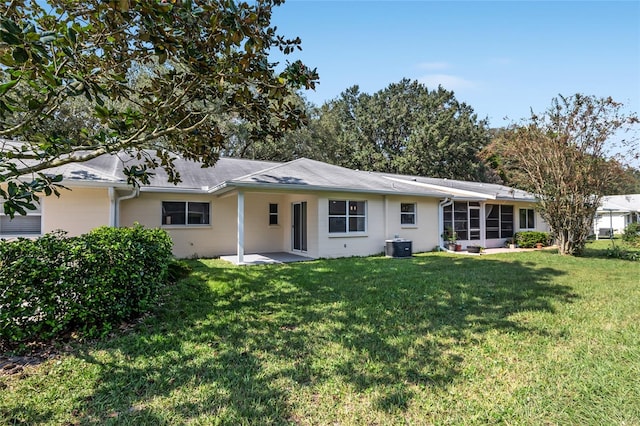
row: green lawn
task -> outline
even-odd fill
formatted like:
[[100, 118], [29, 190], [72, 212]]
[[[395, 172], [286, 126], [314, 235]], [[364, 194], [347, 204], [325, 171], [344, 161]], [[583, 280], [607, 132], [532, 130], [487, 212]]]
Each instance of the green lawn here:
[[562, 257], [550, 251], [474, 256], [428, 253], [410, 259], [356, 258], [271, 266], [234, 267], [217, 260], [192, 261], [193, 276], [170, 288], [154, 314], [126, 333], [102, 342], [74, 346], [69, 354], [25, 370], [22, 375], [0, 376], [0, 424], [142, 424], [157, 425], [194, 424], [338, 424], [342, 425], [469, 424], [511, 424], [640, 425], [640, 263], [599, 257], [607, 246], [602, 241], [591, 246], [589, 258]]

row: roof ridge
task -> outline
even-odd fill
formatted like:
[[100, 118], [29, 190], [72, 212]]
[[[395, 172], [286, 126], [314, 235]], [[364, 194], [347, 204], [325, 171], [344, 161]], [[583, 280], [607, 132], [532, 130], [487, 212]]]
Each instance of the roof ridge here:
[[283, 166], [299, 160], [300, 159], [298, 159], [287, 162], [279, 162], [275, 163], [272, 167], [269, 167], [241, 176], [231, 179], [227, 182], [231, 182], [235, 181], [249, 178], [255, 175], [263, 173], [272, 170], [276, 169]]

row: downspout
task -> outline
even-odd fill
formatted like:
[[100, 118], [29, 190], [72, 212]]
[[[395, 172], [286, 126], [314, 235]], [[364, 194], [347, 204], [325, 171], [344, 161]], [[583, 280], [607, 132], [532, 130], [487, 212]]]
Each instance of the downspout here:
[[385, 239], [389, 238], [388, 235], [388, 199], [387, 195], [383, 195], [384, 205], [383, 215], [384, 219], [384, 237]]
[[115, 227], [116, 225], [116, 209], [115, 188], [113, 187], [109, 187], [108, 190], [108, 196], [110, 205], [109, 212], [109, 222], [108, 226], [111, 227]]
[[130, 194], [115, 198], [114, 219], [114, 227], [118, 227], [120, 224], [120, 216], [119, 212], [120, 208], [120, 201], [126, 200], [139, 197], [140, 192], [140, 188], [136, 185]]
[[443, 207], [449, 206], [453, 204], [453, 200], [447, 197], [439, 203], [438, 216], [438, 225], [439, 245], [442, 250], [446, 250], [444, 243], [444, 239], [443, 235], [444, 233], [444, 216]]

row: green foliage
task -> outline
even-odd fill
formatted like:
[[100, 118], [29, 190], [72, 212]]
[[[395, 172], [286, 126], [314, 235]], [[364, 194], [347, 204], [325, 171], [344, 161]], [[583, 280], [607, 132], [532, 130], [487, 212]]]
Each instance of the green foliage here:
[[[569, 97], [560, 96], [553, 99], [550, 107], [541, 114], [532, 113], [530, 119], [496, 133], [494, 139], [483, 155], [500, 166], [499, 174], [506, 176], [519, 187], [535, 194], [538, 200], [539, 213], [550, 228], [558, 245], [560, 254], [578, 255], [583, 252], [587, 239], [592, 231], [593, 220], [603, 195], [612, 188], [613, 183], [620, 180], [621, 169], [610, 158], [610, 140], [615, 134], [631, 130], [638, 124], [637, 113], [627, 113], [621, 104], [611, 99], [577, 94]], [[626, 141], [629, 145], [618, 149], [631, 151], [635, 141], [633, 137]]]
[[634, 222], [636, 223], [630, 223], [624, 230], [622, 237], [623, 241], [633, 246], [640, 247], [640, 223]]
[[354, 169], [458, 179], [484, 180], [486, 169], [476, 155], [489, 141], [487, 121], [478, 117], [470, 106], [457, 100], [452, 92], [441, 87], [431, 90], [419, 82], [404, 79], [373, 94], [361, 93], [358, 86], [349, 87], [336, 99], [322, 106], [315, 113], [306, 132], [296, 132], [291, 138], [315, 159]]
[[[268, 58], [277, 50], [285, 56], [300, 48], [300, 38], [283, 38], [271, 24], [272, 11], [281, 0], [262, 0], [243, 2], [220, 0], [186, 1], [162, 1], [44, 0], [8, 2], [0, 16], [0, 183], [16, 186], [12, 191], [0, 192], [6, 214], [23, 213], [24, 203], [33, 205], [41, 193], [58, 195], [56, 182], [40, 172], [55, 167], [96, 157], [102, 154], [125, 151], [136, 159], [138, 164], [128, 163], [122, 168], [132, 184], [147, 183], [151, 169], [162, 166], [172, 181], [180, 181], [173, 167], [173, 153], [213, 166], [226, 137], [223, 121], [249, 123], [248, 132], [251, 140], [281, 135], [305, 122], [305, 111], [289, 98], [297, 89], [313, 89], [318, 79], [317, 71], [295, 60], [281, 66]], [[147, 154], [143, 149], [157, 150], [157, 160]]]
[[76, 331], [90, 337], [107, 332], [122, 321], [135, 317], [148, 310], [155, 302], [159, 289], [167, 280], [168, 267], [171, 259], [172, 242], [165, 231], [157, 229], [145, 229], [138, 225], [131, 228], [117, 228], [101, 227], [79, 237], [67, 238], [60, 232], [45, 235], [35, 240], [0, 241], [0, 339], [14, 343], [53, 338], [65, 332]]
[[634, 261], [640, 261], [640, 252], [637, 251], [627, 250], [624, 248], [614, 244], [613, 243], [611, 247], [607, 248], [606, 253], [607, 257], [625, 260]]
[[531, 248], [536, 246], [536, 244], [542, 244], [545, 246], [549, 244], [550, 238], [549, 234], [547, 232], [533, 231], [524, 231], [515, 233], [515, 240], [518, 247], [525, 248]]
[[444, 233], [443, 231], [442, 237], [444, 240], [451, 244], [455, 244], [456, 243], [458, 238], [457, 234], [451, 227], [447, 227], [447, 228]]

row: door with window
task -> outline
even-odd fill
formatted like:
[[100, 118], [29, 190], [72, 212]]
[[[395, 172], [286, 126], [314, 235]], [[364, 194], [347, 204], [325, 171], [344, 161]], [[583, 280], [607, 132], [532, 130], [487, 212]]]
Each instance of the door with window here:
[[469, 202], [469, 240], [480, 240], [481, 235], [480, 222], [480, 204], [477, 202]]
[[292, 203], [292, 251], [307, 251], [307, 202]]

